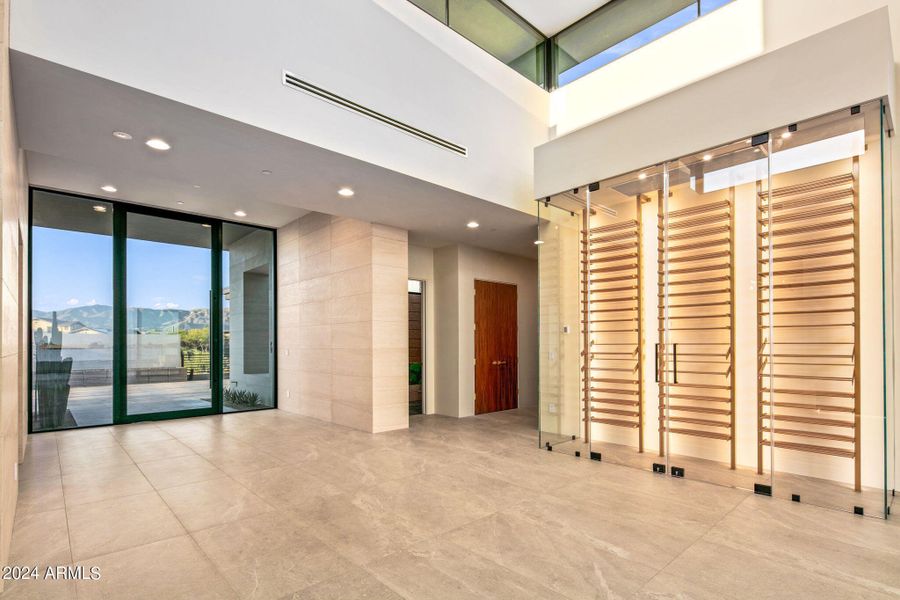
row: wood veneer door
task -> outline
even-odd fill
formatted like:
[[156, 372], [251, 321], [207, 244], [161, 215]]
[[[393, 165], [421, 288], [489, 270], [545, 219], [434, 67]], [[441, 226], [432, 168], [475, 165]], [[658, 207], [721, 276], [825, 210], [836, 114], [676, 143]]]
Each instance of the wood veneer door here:
[[475, 413], [479, 414], [517, 408], [518, 381], [517, 362], [517, 289], [515, 285], [475, 280]]

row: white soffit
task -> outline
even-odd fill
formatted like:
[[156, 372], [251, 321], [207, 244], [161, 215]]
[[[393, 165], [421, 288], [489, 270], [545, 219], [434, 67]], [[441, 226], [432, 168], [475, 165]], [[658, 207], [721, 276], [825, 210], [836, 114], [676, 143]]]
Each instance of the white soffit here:
[[853, 20], [771, 52], [641, 105], [558, 138], [535, 148], [535, 196], [539, 198], [758, 133], [878, 98], [892, 98], [894, 87], [894, 67], [889, 25], [888, 8], [884, 7]]
[[[30, 185], [233, 220], [235, 210], [245, 210], [247, 223], [279, 227], [311, 211], [360, 219], [408, 230], [413, 238], [436, 246], [461, 243], [528, 257], [536, 257], [534, 216], [357, 159], [13, 50], [9, 53], [18, 141], [25, 152]], [[160, 153], [146, 147], [143, 141], [157, 136], [171, 143], [171, 150]], [[339, 187], [350, 186], [357, 192], [352, 198], [338, 196]], [[124, 131], [134, 136], [130, 142], [115, 138], [113, 131]], [[113, 183], [119, 191], [105, 194], [99, 186]], [[474, 231], [464, 227], [472, 219], [482, 225]]]
[[545, 35], [550, 36], [554, 35], [588, 14], [606, 4], [611, 0], [565, 0], [554, 2], [546, 0], [505, 0], [506, 4]]

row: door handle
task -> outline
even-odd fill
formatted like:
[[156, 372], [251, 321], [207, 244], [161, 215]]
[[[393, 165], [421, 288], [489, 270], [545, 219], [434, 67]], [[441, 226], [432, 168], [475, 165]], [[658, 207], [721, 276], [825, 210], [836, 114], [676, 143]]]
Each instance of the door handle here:
[[677, 343], [673, 345], [673, 362], [674, 380], [674, 384], [678, 384], [678, 376], [677, 353]]

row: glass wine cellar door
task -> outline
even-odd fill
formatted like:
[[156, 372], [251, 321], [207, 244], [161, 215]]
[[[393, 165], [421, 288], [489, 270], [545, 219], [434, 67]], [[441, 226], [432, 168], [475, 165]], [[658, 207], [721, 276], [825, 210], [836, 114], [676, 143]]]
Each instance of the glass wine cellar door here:
[[549, 450], [650, 470], [662, 476], [683, 477], [875, 516], [887, 513], [893, 488], [893, 320], [890, 189], [882, 174], [883, 161], [889, 161], [881, 100], [773, 130], [543, 199], [539, 204], [541, 351], [540, 444]]

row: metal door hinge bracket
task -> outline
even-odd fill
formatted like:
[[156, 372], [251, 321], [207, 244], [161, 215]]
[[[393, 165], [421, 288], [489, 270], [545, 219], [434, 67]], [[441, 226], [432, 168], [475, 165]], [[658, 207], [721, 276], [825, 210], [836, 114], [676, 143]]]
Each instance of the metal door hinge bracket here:
[[754, 483], [754, 493], [760, 495], [768, 496], [772, 497], [772, 489], [771, 485], [762, 484], [758, 483]]

